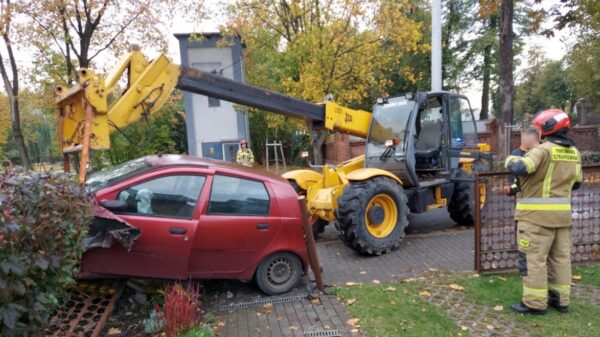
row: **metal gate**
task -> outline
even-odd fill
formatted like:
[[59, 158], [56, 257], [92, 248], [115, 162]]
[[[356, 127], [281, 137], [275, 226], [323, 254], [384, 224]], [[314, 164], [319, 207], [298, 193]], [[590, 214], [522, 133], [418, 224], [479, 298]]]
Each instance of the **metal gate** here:
[[[508, 185], [508, 172], [479, 173], [475, 178], [475, 268], [478, 273], [490, 273], [517, 269], [517, 259], [516, 224], [514, 220], [516, 197], [501, 194], [501, 188]], [[571, 257], [573, 264], [583, 264], [593, 262], [600, 262], [600, 165], [583, 166], [584, 182], [579, 190], [573, 191], [572, 198], [572, 212], [573, 220]], [[481, 189], [481, 184], [485, 184], [485, 190]], [[479, 195], [485, 192], [485, 196]]]

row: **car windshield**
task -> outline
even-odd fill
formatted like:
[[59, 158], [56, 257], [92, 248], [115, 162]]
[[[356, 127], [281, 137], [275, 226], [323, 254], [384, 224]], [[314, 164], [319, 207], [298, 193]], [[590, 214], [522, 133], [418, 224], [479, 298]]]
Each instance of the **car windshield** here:
[[86, 186], [90, 192], [95, 192], [102, 188], [115, 184], [127, 178], [147, 170], [151, 168], [151, 166], [144, 157], [117, 165], [89, 175], [86, 181]]
[[366, 151], [367, 157], [379, 157], [386, 150], [385, 141], [394, 139], [398, 140], [400, 145], [396, 146], [396, 154], [404, 151], [407, 134], [407, 126], [412, 111], [416, 103], [412, 100], [409, 100], [404, 97], [391, 98], [386, 104], [376, 104], [373, 110], [372, 118]]

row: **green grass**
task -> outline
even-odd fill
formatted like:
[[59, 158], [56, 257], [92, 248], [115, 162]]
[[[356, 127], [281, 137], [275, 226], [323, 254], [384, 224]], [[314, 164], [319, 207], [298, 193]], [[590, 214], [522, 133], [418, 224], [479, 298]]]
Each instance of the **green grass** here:
[[[576, 299], [572, 299], [569, 314], [560, 314], [549, 308], [549, 314], [544, 316], [528, 316], [507, 312], [507, 314], [512, 315], [516, 320], [529, 326], [532, 336], [549, 337], [569, 337], [573, 336], [584, 337], [591, 337], [600, 336], [600, 322], [598, 318], [600, 314], [600, 308], [585, 304]], [[455, 277], [454, 282], [458, 283], [464, 287], [468, 298], [480, 304], [492, 306], [500, 305], [504, 306], [504, 311], [508, 311], [511, 304], [520, 302], [521, 296], [521, 280], [519, 275], [515, 273], [490, 276], [470, 277]], [[582, 274], [593, 272], [587, 267], [582, 267], [576, 271]]]
[[195, 327], [191, 329], [182, 334], [181, 334], [177, 337], [214, 337], [214, 333], [206, 328], [197, 327]]
[[[395, 284], [377, 285], [367, 284], [345, 288], [336, 288], [335, 293], [344, 303], [352, 299], [356, 299], [355, 304], [345, 306], [353, 317], [359, 318], [359, 324], [367, 336], [379, 337], [406, 336], [426, 337], [437, 336], [453, 336], [466, 335], [452, 321], [431, 304], [425, 301], [418, 295], [418, 291], [414, 284]], [[396, 291], [385, 291], [388, 286], [395, 287]]]
[[600, 287], [600, 263], [595, 265], [587, 266], [578, 266], [573, 269], [573, 275], [578, 275], [582, 277], [580, 282], [589, 284], [594, 285]]

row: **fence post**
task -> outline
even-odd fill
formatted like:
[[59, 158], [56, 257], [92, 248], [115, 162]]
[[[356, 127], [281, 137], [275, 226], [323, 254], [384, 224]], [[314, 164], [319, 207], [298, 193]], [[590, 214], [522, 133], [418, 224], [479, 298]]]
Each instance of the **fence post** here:
[[475, 235], [474, 250], [475, 254], [474, 261], [474, 268], [479, 274], [481, 271], [481, 207], [482, 207], [481, 203], [480, 186], [479, 173], [475, 171], [474, 178], [474, 197], [475, 207], [474, 211], [475, 223], [474, 237]]

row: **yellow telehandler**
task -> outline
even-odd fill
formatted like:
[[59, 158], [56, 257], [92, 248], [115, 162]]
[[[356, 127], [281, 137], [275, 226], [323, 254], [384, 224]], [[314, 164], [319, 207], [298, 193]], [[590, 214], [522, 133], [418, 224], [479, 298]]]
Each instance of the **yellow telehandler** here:
[[[451, 92], [435, 92], [404, 94], [393, 97], [377, 99], [372, 112], [347, 108], [330, 101], [318, 105], [209, 73], [176, 65], [163, 54], [149, 61], [135, 45], [109, 75], [103, 78], [89, 69], [79, 69], [76, 84], [70, 88], [56, 87], [56, 105], [58, 113], [59, 142], [64, 158], [65, 171], [69, 171], [69, 156], [76, 153], [79, 158], [79, 179], [82, 184], [85, 180], [90, 150], [107, 150], [110, 146], [110, 133], [156, 112], [175, 88], [277, 113], [309, 120], [317, 128], [346, 133], [367, 139], [365, 154], [338, 165], [324, 165], [321, 172], [310, 170], [289, 171], [283, 175], [296, 189], [298, 193], [306, 195], [314, 231], [319, 232], [328, 222], [335, 221], [340, 237], [349, 247], [362, 254], [381, 255], [397, 247], [404, 234], [409, 212], [425, 212], [433, 208], [448, 208], [451, 216], [458, 223], [468, 225], [473, 223], [474, 209], [472, 171], [481, 165], [482, 159], [490, 160], [489, 146], [477, 143], [476, 124], [467, 98]], [[114, 97], [118, 82], [125, 76], [127, 87]]]

